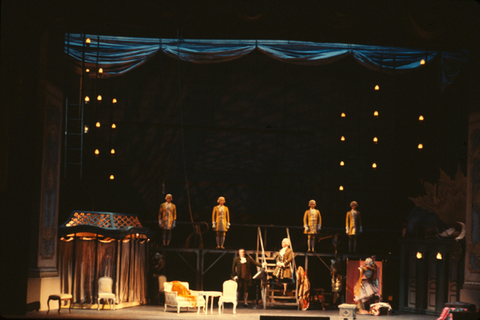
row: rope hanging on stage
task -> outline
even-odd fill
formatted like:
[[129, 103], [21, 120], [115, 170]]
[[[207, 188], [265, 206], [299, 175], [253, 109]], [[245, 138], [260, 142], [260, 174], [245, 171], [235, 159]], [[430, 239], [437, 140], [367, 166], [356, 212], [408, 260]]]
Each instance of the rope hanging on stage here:
[[[182, 145], [183, 163], [185, 180], [187, 195], [188, 205], [190, 217], [191, 222], [194, 223], [191, 207], [190, 195], [187, 174], [186, 163], [185, 152], [184, 133], [183, 112], [182, 95], [181, 88], [180, 65], [180, 55], [177, 60], [178, 83], [179, 91], [179, 95], [180, 119], [181, 137]], [[179, 45], [180, 46], [179, 36], [179, 32], [177, 29], [177, 48], [180, 53]], [[196, 227], [193, 225], [194, 229]]]

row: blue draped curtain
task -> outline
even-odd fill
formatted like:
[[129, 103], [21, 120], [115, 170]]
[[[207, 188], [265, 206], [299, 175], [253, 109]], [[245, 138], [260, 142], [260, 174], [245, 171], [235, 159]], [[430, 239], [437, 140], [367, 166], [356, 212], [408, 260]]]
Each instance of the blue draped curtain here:
[[[103, 77], [120, 75], [142, 64], [160, 51], [171, 57], [195, 63], [217, 63], [229, 61], [240, 58], [254, 50], [258, 50], [266, 55], [278, 60], [290, 63], [316, 66], [331, 63], [351, 55], [359, 63], [368, 68], [383, 72], [398, 72], [411, 70], [419, 67], [422, 59], [427, 63], [431, 63], [438, 55], [440, 61], [442, 89], [451, 84], [459, 73], [462, 64], [468, 60], [468, 52], [464, 50], [456, 52], [430, 51], [403, 48], [331, 43], [319, 43], [303, 41], [268, 40], [197, 40], [121, 37], [85, 34], [65, 34], [65, 52], [71, 57], [78, 73], [82, 74], [82, 64], [92, 69], [90, 76], [95, 76], [96, 67], [104, 69]], [[85, 42], [88, 37], [91, 42], [87, 46]]]

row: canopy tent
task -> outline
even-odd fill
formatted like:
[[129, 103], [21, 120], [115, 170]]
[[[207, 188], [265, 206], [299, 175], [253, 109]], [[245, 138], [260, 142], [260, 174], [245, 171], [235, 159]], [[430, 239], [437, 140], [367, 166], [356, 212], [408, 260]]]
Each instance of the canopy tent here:
[[72, 294], [74, 303], [84, 306], [91, 306], [96, 303], [97, 283], [100, 277], [107, 276], [113, 278], [113, 290], [116, 296], [117, 303], [123, 306], [146, 304], [148, 247], [147, 243], [152, 234], [148, 228], [144, 228], [136, 215], [105, 212], [82, 211], [74, 210], [66, 222], [59, 227], [60, 244], [59, 265], [61, 284], [61, 292]]
[[171, 57], [194, 63], [217, 63], [229, 61], [240, 58], [255, 50], [259, 51], [275, 59], [285, 62], [312, 66], [328, 64], [349, 56], [365, 67], [382, 72], [397, 72], [413, 70], [422, 66], [422, 59], [425, 64], [433, 62], [437, 56], [440, 62], [441, 80], [442, 89], [452, 83], [460, 71], [462, 62], [468, 61], [469, 55], [466, 50], [455, 52], [432, 51], [415, 49], [352, 44], [332, 43], [321, 43], [305, 41], [270, 40], [218, 40], [147, 38], [126, 37], [85, 34], [74, 34], [66, 33], [65, 38], [65, 51], [73, 60], [77, 73], [82, 74], [85, 68], [93, 69], [88, 76], [95, 77], [97, 68], [103, 68], [103, 77], [120, 75], [142, 64], [160, 51]]

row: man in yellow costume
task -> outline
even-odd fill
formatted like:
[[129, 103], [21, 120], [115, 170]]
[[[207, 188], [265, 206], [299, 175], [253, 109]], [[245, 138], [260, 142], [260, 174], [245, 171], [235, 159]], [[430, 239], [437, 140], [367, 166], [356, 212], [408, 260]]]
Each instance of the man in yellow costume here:
[[224, 204], [226, 199], [222, 196], [216, 201], [220, 204], [213, 208], [212, 219], [212, 228], [216, 233], [216, 242], [217, 246], [216, 249], [225, 249], [224, 244], [226, 233], [230, 226], [229, 210]]
[[310, 209], [305, 211], [303, 220], [304, 226], [304, 233], [308, 235], [308, 252], [314, 252], [315, 243], [316, 237], [321, 228], [322, 221], [321, 220], [321, 215], [319, 210], [315, 209], [316, 205], [316, 200], [310, 200], [309, 203]]
[[357, 244], [357, 235], [363, 232], [360, 212], [356, 210], [358, 204], [355, 200], [350, 203], [351, 210], [347, 212], [346, 217], [346, 232], [349, 236], [349, 252], [355, 252]]
[[158, 215], [159, 226], [162, 230], [163, 246], [169, 246], [171, 238], [172, 230], [176, 225], [176, 207], [172, 202], [171, 204], [172, 198], [172, 194], [167, 194], [165, 198], [166, 202], [161, 204]]

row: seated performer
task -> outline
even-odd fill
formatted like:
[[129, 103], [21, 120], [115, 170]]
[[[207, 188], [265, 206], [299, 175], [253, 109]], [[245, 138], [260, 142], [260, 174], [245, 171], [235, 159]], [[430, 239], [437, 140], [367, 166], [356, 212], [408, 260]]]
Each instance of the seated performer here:
[[291, 267], [291, 263], [293, 259], [293, 252], [290, 246], [290, 241], [287, 237], [282, 240], [282, 248], [279, 252], [276, 257], [276, 267], [273, 273], [273, 275], [279, 283], [283, 284], [284, 290], [283, 294], [286, 295], [287, 284], [291, 281], [292, 276]]
[[250, 256], [245, 256], [245, 249], [238, 249], [239, 256], [234, 259], [232, 266], [232, 274], [233, 280], [237, 281], [238, 285], [238, 294], [243, 291], [244, 302], [244, 306], [247, 307], [248, 305], [247, 301], [248, 299], [248, 288], [252, 285], [251, 266], [254, 265], [262, 268], [262, 264], [253, 260]]
[[226, 233], [230, 226], [229, 210], [224, 204], [226, 199], [222, 196], [216, 201], [220, 204], [213, 208], [212, 219], [212, 227], [216, 232], [216, 242], [217, 246], [216, 249], [225, 249], [224, 246], [225, 237]]
[[314, 248], [316, 239], [315, 238], [317, 234], [321, 228], [321, 216], [319, 210], [315, 209], [316, 205], [315, 200], [310, 200], [309, 202], [310, 210], [305, 211], [303, 220], [304, 226], [304, 233], [308, 235], [308, 252], [314, 252]]
[[375, 297], [379, 290], [378, 286], [377, 273], [377, 267], [373, 258], [366, 258], [364, 265], [358, 268], [360, 272], [359, 279], [355, 287], [354, 292], [355, 294], [354, 301], [358, 303], [360, 309], [359, 313], [368, 313], [370, 306], [374, 301]]
[[[349, 252], [355, 252], [357, 244], [357, 235], [363, 232], [362, 228], [362, 224], [360, 212], [356, 210], [358, 204], [355, 200], [350, 203], [351, 210], [347, 212], [346, 217], [346, 232], [349, 236]], [[353, 249], [352, 247], [353, 244]]]
[[171, 204], [172, 198], [172, 194], [167, 194], [165, 198], [166, 202], [161, 204], [158, 215], [159, 226], [162, 230], [163, 236], [162, 234], [163, 240], [163, 246], [169, 246], [171, 238], [172, 230], [176, 224], [176, 207], [172, 202]]

